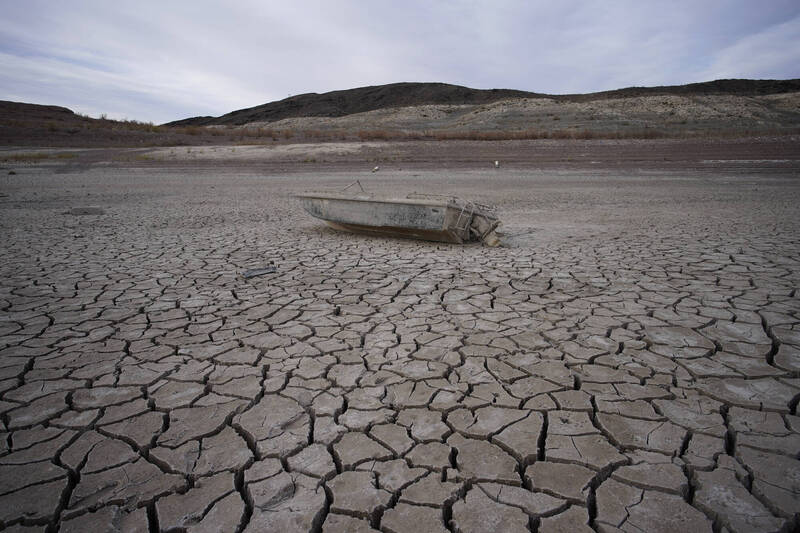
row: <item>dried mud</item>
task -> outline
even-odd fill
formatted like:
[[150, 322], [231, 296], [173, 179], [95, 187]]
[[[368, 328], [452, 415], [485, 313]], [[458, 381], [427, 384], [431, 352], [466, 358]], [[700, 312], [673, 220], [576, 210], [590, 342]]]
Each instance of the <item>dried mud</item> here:
[[[72, 160], [15, 161], [0, 177], [0, 527], [9, 531], [676, 531], [775, 531], [796, 529], [800, 503], [800, 293], [800, 178], [796, 143], [754, 141], [736, 144], [389, 144], [334, 153], [169, 158], [154, 152], [82, 151]], [[497, 205], [505, 225], [506, 247], [496, 249], [369, 237], [336, 232], [304, 214], [290, 194], [313, 188], [341, 188], [356, 179], [375, 192], [448, 192]], [[244, 280], [242, 271], [274, 265], [275, 272]], [[99, 206], [103, 214], [76, 215], [75, 207]]]

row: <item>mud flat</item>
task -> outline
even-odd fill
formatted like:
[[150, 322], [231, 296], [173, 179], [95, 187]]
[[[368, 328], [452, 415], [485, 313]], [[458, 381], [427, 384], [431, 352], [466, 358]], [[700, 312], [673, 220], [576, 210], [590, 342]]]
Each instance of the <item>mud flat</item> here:
[[[257, 162], [83, 160], [21, 164], [0, 177], [0, 525], [10, 531], [162, 530], [279, 531], [420, 531], [531, 531], [774, 531], [796, 527], [800, 503], [800, 417], [800, 181], [795, 157], [786, 151], [737, 154], [708, 150], [679, 164], [631, 163], [518, 162], [495, 169], [462, 158], [454, 171], [433, 157], [387, 159], [379, 173], [369, 173], [373, 161]], [[448, 192], [496, 204], [505, 225], [507, 247], [497, 249], [367, 237], [335, 232], [305, 214], [289, 195], [306, 189], [344, 186], [356, 179], [377, 192]], [[261, 267], [265, 274], [247, 279], [240, 274]], [[488, 144], [474, 157], [488, 160]]]

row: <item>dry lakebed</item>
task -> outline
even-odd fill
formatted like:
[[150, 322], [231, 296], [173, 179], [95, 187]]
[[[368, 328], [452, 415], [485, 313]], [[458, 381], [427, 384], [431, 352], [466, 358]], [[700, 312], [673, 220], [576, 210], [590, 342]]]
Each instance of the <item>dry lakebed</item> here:
[[[217, 148], [89, 151], [67, 158], [5, 158], [0, 184], [0, 531], [193, 531], [366, 532], [797, 531], [800, 508], [800, 156], [796, 137], [771, 143], [688, 147], [678, 142], [581, 143], [475, 144], [376, 143], [297, 148]], [[496, 205], [506, 240], [501, 248], [370, 237], [334, 231], [302, 211], [290, 195], [310, 189], [340, 189], [356, 179], [372, 192], [442, 192]], [[264, 268], [262, 275], [244, 278], [242, 272]]]

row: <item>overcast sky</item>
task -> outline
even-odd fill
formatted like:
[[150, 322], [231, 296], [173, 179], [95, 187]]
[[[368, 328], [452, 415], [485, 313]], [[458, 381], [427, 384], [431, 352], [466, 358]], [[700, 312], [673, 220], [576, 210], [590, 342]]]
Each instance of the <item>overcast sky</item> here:
[[549, 93], [593, 92], [631, 86], [678, 84], [724, 78], [800, 78], [800, 1], [796, 0], [602, 0], [533, 0], [485, 1], [386, 0], [272, 1], [246, 0], [76, 1], [0, 0], [0, 100], [62, 105], [77, 112], [160, 123], [196, 115], [217, 115], [302, 93], [319, 92], [404, 81], [437, 81], [479, 88], [509, 88]]

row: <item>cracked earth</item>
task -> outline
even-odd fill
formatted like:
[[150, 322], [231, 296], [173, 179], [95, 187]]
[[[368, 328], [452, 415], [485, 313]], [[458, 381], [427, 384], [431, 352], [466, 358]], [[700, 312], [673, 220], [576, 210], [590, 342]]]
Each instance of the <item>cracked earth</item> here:
[[[559, 531], [789, 531], [797, 528], [800, 509], [800, 293], [800, 184], [794, 176], [748, 169], [727, 173], [435, 172], [355, 175], [377, 192], [424, 190], [451, 192], [498, 205], [509, 245], [498, 249], [373, 238], [334, 232], [304, 214], [288, 195], [315, 187], [340, 187], [354, 180], [352, 173], [264, 175], [256, 171], [96, 168], [63, 175], [44, 168], [3, 178], [0, 301], [0, 529], [7, 531], [275, 531], [288, 532]], [[241, 271], [274, 265], [276, 273], [244, 280]], [[72, 214], [71, 207], [100, 205], [104, 214]]]

